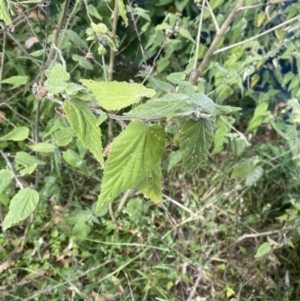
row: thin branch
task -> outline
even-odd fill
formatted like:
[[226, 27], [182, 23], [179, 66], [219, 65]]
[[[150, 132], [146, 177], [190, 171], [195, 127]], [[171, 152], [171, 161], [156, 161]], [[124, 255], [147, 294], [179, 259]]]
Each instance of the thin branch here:
[[[115, 0], [113, 15], [112, 33], [111, 38], [113, 41], [114, 43], [117, 29], [118, 11], [118, 7], [117, 0]], [[109, 70], [109, 81], [112, 81], [113, 79], [114, 66], [115, 52], [113, 49], [110, 49], [110, 53]]]
[[1, 83], [3, 75], [4, 67], [4, 62], [6, 46], [6, 31], [4, 31], [3, 34], [3, 40], [2, 53], [1, 57], [0, 74], [0, 94], [2, 89], [2, 85]]
[[180, 203], [166, 195], [167, 194], [163, 194], [163, 197], [167, 200], [171, 202], [182, 209], [191, 214], [194, 214], [194, 212]]
[[31, 56], [19, 42], [7, 29], [6, 32], [7, 34], [18, 46], [26, 55], [28, 59], [29, 59], [36, 65], [40, 68], [41, 68], [41, 67], [40, 63]]
[[25, 188], [24, 187], [23, 185], [18, 178], [13, 169], [12, 165], [9, 160], [5, 153], [1, 150], [0, 149], [0, 153], [6, 162], [8, 168], [11, 172], [16, 182], [17, 186], [21, 189]]
[[203, 0], [203, 3], [200, 18], [199, 23], [197, 36], [196, 51], [195, 56], [194, 69], [198, 68], [197, 67], [199, 51], [201, 35], [203, 21], [204, 13], [204, 9], [206, 2], [206, 0]]
[[300, 17], [300, 15], [297, 15], [297, 16], [280, 24], [265, 31], [257, 35], [244, 40], [239, 42], [222, 48], [217, 50], [213, 53], [214, 55], [230, 49], [240, 45], [245, 44], [249, 42], [265, 35], [282, 27], [299, 19]]
[[[207, 1], [206, 4], [209, 10], [211, 16], [216, 28], [216, 29], [218, 33], [220, 29], [215, 16], [211, 7], [209, 3], [209, 1]], [[204, 1], [203, 6], [205, 2], [206, 1]]]
[[195, 70], [191, 76], [190, 81], [191, 84], [194, 85], [196, 84], [198, 79], [202, 74], [202, 73], [209, 62], [214, 53], [214, 51], [217, 46], [217, 45], [221, 39], [232, 22], [239, 11], [240, 7], [242, 7], [244, 3], [245, 0], [238, 0], [236, 5], [222, 25], [219, 31], [217, 32], [215, 37], [210, 46], [197, 70]]
[[[63, 12], [59, 22], [57, 26], [55, 34], [53, 40], [52, 44], [55, 45], [57, 44], [58, 39], [59, 35], [64, 23], [66, 18], [70, 0], [66, 0], [64, 6]], [[40, 83], [44, 82], [45, 75], [45, 71], [49, 66], [53, 58], [55, 52], [55, 48], [51, 46], [50, 51], [47, 60], [43, 68], [40, 79]]]

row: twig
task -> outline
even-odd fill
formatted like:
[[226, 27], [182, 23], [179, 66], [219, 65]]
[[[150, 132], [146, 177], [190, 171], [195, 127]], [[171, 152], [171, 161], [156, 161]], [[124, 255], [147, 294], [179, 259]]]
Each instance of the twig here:
[[195, 54], [194, 69], [196, 69], [197, 68], [198, 58], [200, 43], [202, 27], [204, 14], [204, 10], [206, 2], [206, 0], [203, 0], [202, 10], [201, 11], [199, 23], [197, 37], [196, 50]]
[[230, 25], [239, 11], [239, 8], [243, 6], [244, 2], [244, 0], [238, 0], [238, 1], [235, 7], [231, 12], [220, 28], [210, 46], [197, 70], [194, 70], [194, 71], [191, 76], [190, 81], [191, 84], [194, 85], [196, 84], [198, 79], [202, 74], [202, 73], [209, 62], [211, 57], [213, 56], [215, 48], [216, 48], [220, 40], [223, 36]]
[[124, 194], [120, 202], [116, 212], [115, 217], [117, 218], [121, 212], [129, 196], [131, 195], [132, 191], [131, 189], [128, 189]]
[[222, 52], [249, 42], [265, 35], [282, 27], [286, 25], [295, 21], [300, 18], [300, 15], [297, 16], [280, 24], [265, 31], [257, 35], [244, 40], [234, 44], [224, 47], [213, 52], [214, 55]]
[[[64, 6], [63, 12], [59, 22], [57, 26], [55, 34], [53, 40], [52, 44], [55, 45], [56, 45], [58, 40], [59, 34], [62, 28], [64, 22], [67, 16], [67, 13], [70, 0], [66, 0]], [[51, 46], [50, 50], [46, 63], [44, 64], [40, 79], [40, 83], [44, 82], [45, 75], [45, 71], [49, 66], [53, 57], [55, 52], [55, 48]]]
[[1, 94], [2, 87], [2, 83], [1, 83], [3, 75], [4, 67], [5, 50], [6, 48], [6, 31], [4, 31], [3, 34], [3, 38], [2, 53], [1, 57], [0, 74], [0, 92]]
[[187, 212], [191, 214], [194, 214], [194, 212], [188, 208], [181, 204], [175, 200], [164, 194], [163, 193], [163, 197], [174, 204]]
[[214, 245], [212, 245], [208, 252], [205, 253], [203, 258], [202, 263], [199, 269], [198, 275], [194, 285], [188, 298], [187, 301], [192, 301], [193, 298], [196, 292], [196, 290], [201, 280], [204, 273], [203, 273], [206, 262], [209, 260], [211, 252], [212, 252]]
[[[217, 31], [219, 32], [220, 29], [215, 16], [211, 7], [209, 3], [209, 1], [207, 1], [206, 4], [208, 8], [211, 15], [213, 21], [215, 25]], [[203, 6], [205, 2], [206, 1], [204, 1]]]
[[7, 166], [11, 172], [16, 182], [17, 186], [21, 189], [25, 188], [24, 187], [22, 183], [20, 181], [15, 173], [11, 164], [8, 158], [5, 153], [1, 150], [0, 149], [0, 153], [6, 162]]
[[26, 55], [28, 59], [29, 59], [36, 65], [40, 68], [41, 68], [41, 65], [31, 56], [19, 42], [7, 29], [6, 32], [7, 34], [18, 46]]
[[[115, 1], [113, 15], [112, 33], [111, 38], [115, 43], [115, 38], [117, 29], [118, 11], [118, 1]], [[109, 81], [112, 81], [113, 79], [114, 66], [115, 52], [113, 49], [110, 49], [110, 53], [109, 70]]]

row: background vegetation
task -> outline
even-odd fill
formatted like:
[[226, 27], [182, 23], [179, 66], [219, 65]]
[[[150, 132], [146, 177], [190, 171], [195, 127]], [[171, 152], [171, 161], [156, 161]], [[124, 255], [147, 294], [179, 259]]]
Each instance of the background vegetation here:
[[[127, 24], [121, 1], [60, 1], [23, 3], [1, 0], [1, 11], [0, 134], [0, 219], [4, 230], [12, 199], [23, 189], [35, 188], [40, 200], [30, 216], [0, 234], [0, 297], [4, 300], [195, 300], [299, 300], [300, 259], [299, 254], [300, 215], [299, 140], [300, 109], [299, 104], [299, 30], [300, 4], [296, 1], [272, 1], [265, 3], [256, 0], [234, 1], [215, 0], [189, 1], [170, 0], [125, 2]], [[56, 79], [52, 69], [57, 61], [70, 74], [71, 82], [81, 86], [80, 79], [90, 79], [101, 82], [116, 81], [142, 84], [156, 91], [156, 95], [204, 93], [218, 105], [240, 107], [240, 111], [232, 110], [230, 115], [218, 115], [215, 122], [214, 141], [207, 159], [194, 172], [188, 169], [176, 141], [168, 144], [162, 159], [162, 173], [163, 201], [158, 205], [134, 189], [129, 189], [97, 211], [95, 206], [103, 179], [103, 169], [93, 155], [75, 134], [66, 118], [62, 104], [64, 92], [51, 93], [60, 83], [49, 85], [49, 79]], [[128, 123], [121, 118], [130, 110], [93, 111], [102, 130], [102, 142], [105, 147], [117, 137]], [[164, 122], [169, 141], [183, 124], [183, 116], [175, 122]], [[95, 37], [95, 25], [109, 28]], [[4, 5], [9, 7], [8, 12], [13, 21], [13, 26], [4, 14]], [[79, 91], [90, 100], [94, 100], [86, 90]], [[108, 156], [109, 147], [103, 151]], [[7, 181], [7, 171], [12, 176]]]

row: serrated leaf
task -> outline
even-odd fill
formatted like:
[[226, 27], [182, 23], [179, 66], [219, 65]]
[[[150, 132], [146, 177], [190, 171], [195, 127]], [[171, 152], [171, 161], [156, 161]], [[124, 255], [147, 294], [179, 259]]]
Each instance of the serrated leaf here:
[[183, 37], [189, 40], [194, 43], [194, 40], [192, 36], [188, 30], [184, 28], [181, 27], [179, 30], [179, 34]]
[[32, 189], [28, 188], [24, 188], [19, 191], [13, 198], [10, 202], [9, 210], [3, 222], [3, 230], [5, 231], [6, 230], [12, 226], [25, 219], [34, 211], [39, 201], [39, 196], [38, 192]]
[[118, 10], [119, 8], [119, 13], [123, 20], [126, 26], [128, 26], [128, 18], [127, 18], [125, 6], [123, 0], [117, 0]]
[[110, 202], [123, 191], [137, 187], [142, 180], [149, 175], [152, 170], [160, 163], [165, 145], [165, 133], [163, 128], [158, 125], [149, 125], [145, 124], [140, 121], [132, 121], [120, 135], [113, 140], [110, 152], [104, 172], [104, 175], [101, 187], [101, 193], [97, 202], [97, 209], [102, 205]]
[[204, 94], [202, 93], [196, 93], [198, 94], [194, 94], [191, 98], [191, 103], [201, 109], [201, 113], [202, 112], [206, 114], [215, 115], [216, 105], [211, 99]]
[[272, 249], [269, 243], [268, 242], [264, 242], [266, 243], [261, 244], [258, 249], [254, 257], [257, 258], [261, 257], [269, 253]]
[[67, 128], [59, 130], [54, 133], [53, 138], [55, 145], [59, 147], [61, 146], [65, 146], [69, 144], [72, 140], [74, 136], [74, 132], [72, 128]]
[[156, 92], [153, 90], [145, 87], [141, 84], [136, 83], [132, 84], [125, 82], [115, 82], [117, 81], [109, 82], [98, 82], [91, 80], [82, 79], [81, 83], [89, 89], [95, 96], [100, 106], [107, 110], [119, 110], [123, 108], [127, 107], [132, 104], [137, 103], [144, 97], [150, 98], [154, 96]]
[[104, 161], [102, 153], [103, 149], [102, 148], [101, 133], [100, 128], [96, 125], [97, 119], [90, 110], [87, 103], [77, 99], [73, 99], [71, 100], [66, 100], [64, 103], [64, 109], [68, 120], [70, 124], [77, 136], [86, 146], [94, 155], [98, 161], [103, 167]]
[[49, 79], [45, 81], [44, 86], [47, 91], [52, 94], [58, 94], [64, 92], [64, 91], [68, 86], [69, 84], [66, 82], [62, 81], [58, 79]]
[[6, 5], [5, 0], [0, 0], [0, 20], [3, 20], [5, 24], [6, 25], [10, 25], [12, 24], [12, 20], [10, 16]]
[[1, 169], [0, 172], [0, 194], [6, 189], [11, 182], [13, 178], [12, 173], [10, 171], [3, 169]]
[[144, 195], [145, 197], [150, 199], [151, 200], [156, 203], [160, 203], [162, 200], [162, 186], [161, 184], [162, 172], [160, 164], [156, 166], [155, 166], [151, 172], [139, 183], [138, 188]]
[[78, 92], [84, 90], [84, 88], [82, 86], [75, 83], [68, 83], [67, 87], [65, 89], [65, 93], [70, 96], [76, 95]]
[[214, 139], [214, 132], [215, 122], [214, 118], [207, 118], [205, 119], [201, 119], [197, 121], [191, 120], [186, 121], [183, 126], [178, 136], [179, 144], [181, 153], [182, 153], [185, 166], [190, 170], [196, 170], [199, 166], [202, 161], [206, 160], [210, 148]]
[[251, 186], [258, 182], [261, 177], [262, 177], [263, 173], [263, 169], [259, 166], [258, 166], [249, 173], [246, 178], [246, 184], [247, 186]]
[[45, 71], [45, 73], [47, 77], [48, 80], [53, 80], [68, 81], [70, 78], [70, 74], [65, 70], [61, 64], [57, 63], [50, 71], [49, 69]]
[[191, 112], [194, 108], [188, 104], [189, 98], [187, 95], [179, 94], [168, 94], [161, 98], [153, 99], [148, 100], [147, 102], [136, 107], [129, 112], [124, 114], [124, 115], [132, 117], [137, 117], [146, 119], [157, 118], [165, 118], [170, 119], [175, 116], [183, 112], [187, 111]]
[[0, 138], [0, 141], [21, 141], [26, 140], [29, 134], [29, 129], [26, 127], [22, 127], [24, 126], [13, 129], [11, 132], [10, 132], [4, 136]]
[[21, 85], [25, 85], [26, 84], [28, 80], [28, 76], [14, 76], [7, 78], [1, 81], [1, 83], [8, 84], [12, 84], [17, 86]]
[[54, 146], [52, 144], [48, 143], [47, 143], [41, 142], [43, 143], [39, 143], [34, 145], [28, 145], [28, 147], [32, 150], [36, 152], [47, 153], [53, 152], [54, 150]]
[[35, 170], [37, 166], [37, 164], [33, 164], [19, 171], [20, 175], [22, 176], [32, 174]]
[[42, 161], [37, 159], [37, 158], [25, 152], [17, 152], [16, 155], [15, 159], [15, 163], [16, 163], [22, 166], [26, 167], [30, 166], [34, 164], [41, 165], [45, 165], [45, 162]]

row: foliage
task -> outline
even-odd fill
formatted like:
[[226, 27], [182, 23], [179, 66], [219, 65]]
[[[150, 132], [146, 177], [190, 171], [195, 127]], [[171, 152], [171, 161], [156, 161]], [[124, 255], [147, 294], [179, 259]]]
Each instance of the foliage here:
[[[158, 298], [165, 300], [191, 300], [235, 298], [239, 300], [299, 300], [298, 282], [299, 212], [299, 92], [298, 18], [300, 7], [298, 2], [263, 4], [253, 0], [240, 1], [175, 1], [171, 0], [149, 1], [78, 1], [42, 3], [38, 1], [0, 3], [2, 54], [0, 78], [1, 105], [0, 118], [0, 202], [2, 229], [0, 254], [3, 290], [13, 287], [3, 294], [4, 300], [33, 299], [50, 300], [108, 300], [113, 298], [139, 300]], [[207, 286], [190, 289], [198, 280]]]

